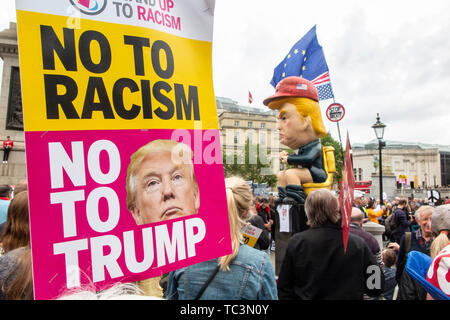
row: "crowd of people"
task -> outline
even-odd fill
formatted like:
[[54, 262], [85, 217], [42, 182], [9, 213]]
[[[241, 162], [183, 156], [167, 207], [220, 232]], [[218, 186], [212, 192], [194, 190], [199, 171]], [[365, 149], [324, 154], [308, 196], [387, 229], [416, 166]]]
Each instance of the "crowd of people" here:
[[386, 228], [382, 238], [385, 247], [380, 249], [386, 281], [385, 299], [410, 300], [424, 300], [428, 297], [427, 292], [419, 282], [412, 277], [409, 272], [404, 272], [410, 252], [420, 252], [434, 259], [450, 243], [448, 232], [450, 225], [450, 201], [447, 199], [431, 205], [427, 199], [403, 198], [395, 197], [393, 201], [385, 201], [381, 203], [373, 198], [363, 197], [354, 198], [354, 207], [363, 213], [363, 222], [370, 222], [382, 225]]
[[[442, 257], [443, 253], [450, 252], [450, 204], [434, 206], [419, 200], [398, 198], [380, 203], [373, 198], [355, 197], [350, 222], [350, 232], [345, 250], [343, 243], [339, 202], [333, 193], [325, 189], [314, 190], [307, 196], [304, 208], [308, 222], [308, 230], [293, 234], [289, 242], [280, 271], [277, 277], [270, 256], [273, 250], [277, 250], [275, 234], [277, 230], [277, 197], [255, 197], [249, 185], [241, 177], [232, 177], [225, 180], [232, 246], [232, 254], [176, 270], [163, 276], [157, 288], [162, 292], [149, 294], [137, 282], [124, 289], [123, 284], [100, 295], [94, 288], [61, 296], [60, 299], [135, 299], [145, 295], [150, 299], [268, 300], [289, 299], [340, 299], [424, 300], [438, 298], [428, 286], [449, 298], [448, 282], [444, 285], [427, 278], [428, 267], [420, 271], [412, 262], [418, 259], [412, 254], [419, 253], [428, 257], [427, 266], [440, 263], [448, 273], [449, 264]], [[8, 204], [0, 207], [0, 212], [5, 211], [0, 222], [0, 300], [33, 300], [32, 270], [27, 185], [24, 180], [13, 188], [7, 185], [0, 185], [1, 201]], [[263, 230], [253, 248], [243, 243], [241, 230], [246, 223]], [[365, 229], [365, 224], [370, 222], [386, 226], [382, 244]]]

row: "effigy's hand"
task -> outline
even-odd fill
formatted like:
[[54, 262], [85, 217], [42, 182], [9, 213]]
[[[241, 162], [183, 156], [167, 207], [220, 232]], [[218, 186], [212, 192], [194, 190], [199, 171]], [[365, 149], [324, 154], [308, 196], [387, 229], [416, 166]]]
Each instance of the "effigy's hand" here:
[[287, 164], [287, 160], [288, 154], [286, 151], [281, 151], [279, 154], [279, 159], [285, 164]]

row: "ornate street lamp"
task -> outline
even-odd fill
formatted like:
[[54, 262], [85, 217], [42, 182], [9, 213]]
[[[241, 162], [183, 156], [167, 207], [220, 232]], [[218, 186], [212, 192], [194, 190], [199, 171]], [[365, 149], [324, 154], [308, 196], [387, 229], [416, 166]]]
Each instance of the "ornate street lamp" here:
[[380, 117], [378, 112], [377, 115], [377, 121], [372, 127], [374, 130], [379, 143], [378, 145], [379, 151], [379, 176], [380, 196], [380, 202], [382, 205], [383, 201], [383, 195], [382, 176], [382, 148], [386, 145], [384, 141], [382, 141], [382, 140], [384, 136], [384, 130], [386, 126], [386, 125], [381, 122], [380, 121]]

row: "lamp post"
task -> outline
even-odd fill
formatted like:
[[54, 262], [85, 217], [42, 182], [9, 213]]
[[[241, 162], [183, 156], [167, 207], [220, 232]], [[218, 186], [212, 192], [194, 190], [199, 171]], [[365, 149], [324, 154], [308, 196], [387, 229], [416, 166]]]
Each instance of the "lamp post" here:
[[383, 195], [382, 174], [382, 148], [386, 145], [384, 141], [382, 141], [384, 134], [384, 130], [386, 126], [386, 125], [381, 122], [380, 121], [380, 117], [378, 112], [377, 114], [377, 121], [372, 127], [378, 140], [379, 156], [379, 176], [380, 196], [380, 202], [382, 205], [383, 201]]

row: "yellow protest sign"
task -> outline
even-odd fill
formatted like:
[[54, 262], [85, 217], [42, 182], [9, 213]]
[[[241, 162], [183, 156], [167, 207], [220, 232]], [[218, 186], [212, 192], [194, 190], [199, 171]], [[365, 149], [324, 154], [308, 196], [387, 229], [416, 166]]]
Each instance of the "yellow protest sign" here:
[[[103, 22], [94, 20], [81, 19], [80, 28], [76, 29], [67, 27], [67, 17], [24, 11], [17, 11], [19, 39], [21, 51], [20, 62], [23, 76], [27, 81], [22, 82], [24, 112], [28, 115], [24, 125], [26, 131], [37, 131], [45, 128], [49, 130], [130, 129], [158, 129], [170, 127], [174, 129], [194, 129], [194, 121], [201, 121], [203, 129], [218, 129], [218, 124], [216, 108], [209, 105], [209, 101], [215, 101], [212, 83], [212, 70], [205, 61], [211, 61], [212, 42], [182, 38], [152, 29], [110, 23], [106, 29]], [[25, 29], [32, 31], [21, 32]]]

